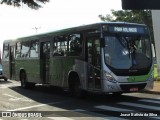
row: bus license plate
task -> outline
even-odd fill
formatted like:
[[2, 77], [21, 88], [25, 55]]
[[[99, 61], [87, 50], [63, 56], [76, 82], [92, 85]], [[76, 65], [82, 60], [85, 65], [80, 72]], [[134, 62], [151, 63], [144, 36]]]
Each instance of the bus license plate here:
[[138, 91], [138, 88], [134, 87], [136, 88], [130, 88], [130, 90], [131, 92]]

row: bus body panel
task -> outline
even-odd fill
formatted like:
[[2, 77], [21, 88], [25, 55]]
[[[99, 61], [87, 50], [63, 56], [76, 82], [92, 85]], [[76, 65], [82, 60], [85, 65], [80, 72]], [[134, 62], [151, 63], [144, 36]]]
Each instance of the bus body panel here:
[[88, 74], [87, 67], [88, 66], [87, 62], [84, 62], [86, 61], [76, 59], [75, 62], [75, 70], [78, 74], [81, 82], [82, 87], [81, 85], [82, 89], [87, 90], [88, 79], [86, 78], [88, 78]]
[[27, 59], [28, 60], [21, 59], [19, 59], [15, 61], [16, 67], [15, 66], [16, 70], [16, 80], [20, 80], [20, 76], [19, 78], [20, 72], [22, 70], [24, 70], [27, 76], [27, 81], [30, 82], [37, 83], [41, 83], [40, 78], [40, 70], [39, 59], [29, 59], [31, 60]]
[[7, 77], [8, 78], [10, 78], [10, 71], [9, 66], [10, 68], [9, 61], [10, 60], [4, 60], [6, 61], [2, 60], [3, 70], [3, 75]]
[[63, 60], [62, 57], [54, 57], [56, 58], [51, 58], [50, 71], [51, 79], [50, 83], [51, 81], [51, 85], [65, 87], [67, 87], [68, 83], [67, 80], [68, 76], [68, 72], [71, 70], [73, 70], [73, 66], [75, 63], [74, 64], [74, 59], [72, 58], [67, 57], [63, 57]]
[[86, 63], [82, 60], [80, 60], [76, 57], [64, 57], [63, 59], [60, 57], [56, 57], [58, 58], [52, 58], [50, 62], [51, 62], [50, 67], [50, 75], [51, 77], [50, 84], [56, 86], [64, 87], [64, 88], [68, 87], [68, 77], [70, 73], [71, 72], [75, 72], [77, 73], [80, 80], [82, 84], [82, 89], [86, 89], [87, 88], [86, 85], [86, 80], [87, 82], [86, 78], [87, 74], [86, 67]]

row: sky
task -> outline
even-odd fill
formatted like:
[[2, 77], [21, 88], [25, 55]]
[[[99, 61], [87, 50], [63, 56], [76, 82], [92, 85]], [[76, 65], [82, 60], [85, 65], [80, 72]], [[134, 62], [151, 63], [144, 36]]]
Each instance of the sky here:
[[35, 10], [31, 9], [24, 5], [20, 8], [16, 8], [11, 6], [4, 5], [0, 5], [0, 49], [2, 49], [2, 45], [4, 40], [11, 39], [15, 39], [19, 37], [27, 36], [31, 35], [36, 34], [36, 30], [34, 29], [35, 27], [40, 28], [37, 30], [37, 34], [53, 31], [66, 28], [83, 25], [93, 23], [100, 22], [100, 17], [99, 19], [98, 15], [102, 15], [111, 14], [110, 10], [112, 9], [116, 10], [120, 10], [122, 9], [121, 4], [121, 0], [68, 0], [50, 0], [50, 2], [43, 5], [43, 8], [38, 9], [40, 10]]

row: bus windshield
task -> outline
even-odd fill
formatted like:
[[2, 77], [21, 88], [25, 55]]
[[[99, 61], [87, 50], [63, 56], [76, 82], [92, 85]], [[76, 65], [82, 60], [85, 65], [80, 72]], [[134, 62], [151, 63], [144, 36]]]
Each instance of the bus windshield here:
[[112, 68], [117, 69], [142, 69], [150, 67], [152, 61], [152, 57], [150, 43], [149, 37], [139, 35], [129, 36], [120, 36], [117, 35], [113, 36], [106, 36], [105, 39], [105, 46], [104, 50], [105, 58], [105, 63]]

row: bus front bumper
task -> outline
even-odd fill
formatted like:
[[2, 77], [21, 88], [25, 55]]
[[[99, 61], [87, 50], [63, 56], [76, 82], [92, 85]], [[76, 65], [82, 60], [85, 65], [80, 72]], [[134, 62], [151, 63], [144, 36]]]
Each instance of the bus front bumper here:
[[153, 80], [142, 82], [128, 83], [117, 83], [119, 82], [114, 83], [106, 80], [104, 80], [104, 85], [103, 83], [104, 87], [103, 85], [103, 91], [108, 93], [119, 92], [136, 92], [140, 91], [144, 89], [148, 90], [153, 89]]

